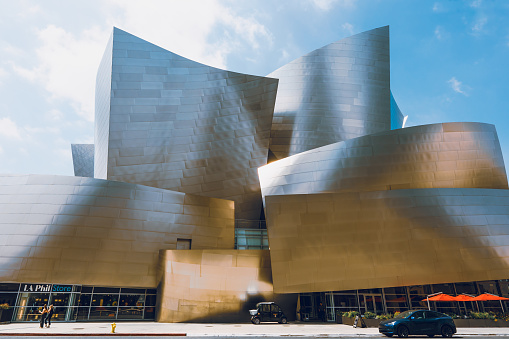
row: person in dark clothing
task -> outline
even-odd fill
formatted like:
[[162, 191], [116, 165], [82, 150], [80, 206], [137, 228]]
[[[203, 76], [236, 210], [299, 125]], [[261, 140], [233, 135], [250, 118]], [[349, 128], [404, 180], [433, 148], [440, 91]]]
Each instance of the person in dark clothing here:
[[50, 305], [48, 311], [45, 321], [46, 327], [49, 328], [51, 324], [51, 317], [52, 317], [54, 313], [54, 309], [53, 305]]
[[321, 321], [324, 322], [326, 321], [325, 316], [325, 308], [322, 302], [321, 301], [318, 307], [318, 315]]
[[43, 307], [39, 312], [41, 314], [40, 317], [40, 328], [43, 328], [44, 326], [45, 321], [48, 311], [47, 306], [45, 303]]

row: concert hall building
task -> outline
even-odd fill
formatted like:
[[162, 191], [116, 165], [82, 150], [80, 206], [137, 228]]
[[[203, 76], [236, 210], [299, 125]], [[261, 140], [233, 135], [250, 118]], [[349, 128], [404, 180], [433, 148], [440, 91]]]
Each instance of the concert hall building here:
[[[319, 302], [325, 303], [328, 321], [335, 321], [336, 313], [349, 310], [383, 313], [427, 307], [421, 300], [433, 292], [477, 294], [487, 292], [509, 297], [509, 186], [495, 125], [475, 122], [457, 122], [405, 127], [405, 119], [390, 91], [389, 26], [382, 27], [343, 39], [298, 58], [264, 77], [226, 71], [192, 61], [114, 27], [98, 71], [96, 84], [95, 135], [94, 145], [71, 145], [75, 176], [37, 175], [0, 175], [0, 285], [1, 321], [36, 321], [42, 304], [54, 304], [56, 321], [143, 320], [166, 322], [233, 322], [250, 320], [248, 310], [260, 301], [277, 301], [291, 320], [315, 320]], [[471, 305], [452, 301], [431, 306], [442, 312], [465, 312]], [[500, 310], [501, 303], [480, 305], [486, 310]]]

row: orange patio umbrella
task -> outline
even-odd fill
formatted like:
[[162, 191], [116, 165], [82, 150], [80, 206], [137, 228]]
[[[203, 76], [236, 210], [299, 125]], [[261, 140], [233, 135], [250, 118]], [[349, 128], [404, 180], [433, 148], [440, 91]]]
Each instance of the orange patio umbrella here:
[[427, 301], [428, 305], [428, 309], [430, 309], [430, 306], [429, 301], [456, 301], [455, 297], [439, 292], [439, 293], [428, 295], [427, 298], [426, 298], [421, 301]]
[[474, 300], [476, 303], [477, 309], [479, 312], [479, 307], [476, 300], [475, 301], [475, 297], [467, 294], [459, 294], [461, 295], [457, 295], [455, 298], [456, 301], [461, 301], [466, 302], [464, 301], [469, 301], [473, 302]]
[[502, 297], [488, 293], [484, 293], [474, 298], [473, 300], [478, 301], [492, 301], [496, 300], [500, 301], [500, 304], [503, 312], [505, 312], [504, 309], [502, 302], [504, 300], [509, 300], [509, 298]]
[[499, 301], [505, 300], [509, 300], [509, 298], [502, 297], [488, 293], [485, 293], [473, 298], [475, 299], [472, 300], [481, 301], [486, 301], [501, 300]]

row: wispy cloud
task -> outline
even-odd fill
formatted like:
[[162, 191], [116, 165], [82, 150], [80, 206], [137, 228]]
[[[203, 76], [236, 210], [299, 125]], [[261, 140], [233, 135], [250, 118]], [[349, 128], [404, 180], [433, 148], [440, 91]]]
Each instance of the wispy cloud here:
[[8, 139], [21, 140], [21, 135], [20, 130], [17, 125], [14, 121], [7, 117], [5, 118], [0, 119], [0, 136], [1, 136]]
[[475, 8], [479, 8], [482, 4], [483, 0], [475, 0], [470, 3], [470, 7]]
[[453, 77], [447, 81], [453, 90], [454, 91], [457, 93], [464, 94], [462, 95], [468, 96], [468, 95], [467, 91], [471, 88], [465, 85], [460, 81], [455, 78], [457, 77]]
[[488, 19], [486, 16], [481, 16], [477, 18], [471, 28], [471, 31], [473, 35], [479, 35], [482, 33], [483, 33], [486, 23], [487, 25]]
[[332, 9], [333, 7], [337, 5], [343, 7], [353, 7], [355, 3], [358, 0], [311, 0], [312, 3], [319, 9], [323, 11], [328, 11]]
[[445, 36], [444, 35], [444, 29], [440, 26], [436, 26], [434, 33], [436, 38], [439, 40], [443, 40]]
[[444, 5], [438, 2], [436, 2], [434, 3], [432, 8], [433, 12], [442, 12], [444, 8], [443, 6]]
[[343, 24], [342, 25], [341, 27], [350, 34], [353, 35], [354, 33], [354, 29], [353, 25], [347, 22]]

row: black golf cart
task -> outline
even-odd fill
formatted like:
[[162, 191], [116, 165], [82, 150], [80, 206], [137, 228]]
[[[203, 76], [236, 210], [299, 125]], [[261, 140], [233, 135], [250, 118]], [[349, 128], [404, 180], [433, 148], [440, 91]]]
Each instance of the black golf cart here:
[[256, 309], [250, 310], [251, 320], [252, 324], [260, 324], [260, 322], [277, 322], [283, 324], [288, 323], [287, 318], [284, 313], [280, 306], [279, 306], [273, 302], [261, 302], [256, 304]]

